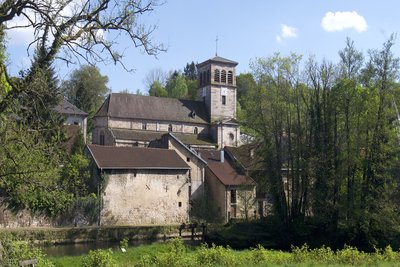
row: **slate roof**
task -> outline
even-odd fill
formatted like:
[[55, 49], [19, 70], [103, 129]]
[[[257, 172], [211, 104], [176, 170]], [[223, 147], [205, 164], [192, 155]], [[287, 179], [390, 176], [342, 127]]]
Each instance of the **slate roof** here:
[[[105, 116], [117, 118], [138, 119], [149, 120], [166, 121], [207, 124], [209, 122], [205, 105], [203, 101], [182, 100], [171, 98], [167, 98], [119, 93], [112, 93], [107, 98], [96, 114], [95, 116]], [[195, 116], [191, 116], [194, 112]]]
[[239, 147], [231, 147], [225, 146], [224, 148], [226, 152], [233, 160], [238, 162], [241, 166], [247, 170], [253, 171], [258, 170], [265, 170], [265, 165], [262, 163], [264, 162], [263, 158], [258, 155], [257, 150], [258, 147], [257, 144], [246, 144]]
[[[149, 142], [157, 139], [161, 139], [162, 135], [168, 134], [168, 132], [160, 131], [138, 130], [122, 129], [114, 128], [110, 128], [110, 130], [115, 139], [126, 140], [148, 141]], [[182, 133], [173, 132], [174, 136], [180, 140], [183, 143], [187, 145], [206, 145], [213, 146], [214, 144], [210, 136], [206, 135], [201, 135]]]
[[85, 112], [81, 110], [71, 103], [64, 99], [59, 103], [59, 104], [54, 107], [54, 110], [59, 113], [62, 114], [71, 115], [88, 116], [88, 113]]
[[136, 147], [118, 147], [94, 145], [87, 145], [88, 150], [93, 158], [98, 168], [103, 169], [176, 169], [174, 170], [182, 169], [186, 170], [191, 168], [179, 156], [174, 150], [152, 148]]
[[238, 173], [233, 167], [226, 157], [225, 158], [224, 163], [220, 162], [220, 158], [221, 152], [216, 150], [199, 150], [200, 154], [203, 159], [208, 162], [207, 166], [210, 170], [221, 182], [223, 184], [227, 186], [251, 185], [256, 185], [253, 179], [245, 175]]
[[238, 65], [238, 62], [233, 61], [222, 57], [216, 56], [215, 57], [207, 60], [203, 62], [198, 64], [197, 66], [200, 67], [207, 64], [212, 63], [221, 63], [227, 65], [235, 66]]

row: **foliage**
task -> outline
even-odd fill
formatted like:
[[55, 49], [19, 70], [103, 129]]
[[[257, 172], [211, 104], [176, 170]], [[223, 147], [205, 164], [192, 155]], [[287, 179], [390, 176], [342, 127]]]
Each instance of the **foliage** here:
[[154, 81], [149, 90], [149, 95], [151, 96], [162, 97], [166, 97], [168, 96], [168, 92], [166, 90], [158, 81]]
[[[246, 89], [241, 101], [241, 118], [245, 131], [253, 136], [258, 147], [256, 152], [260, 157], [266, 175], [257, 177], [262, 180], [260, 184], [266, 184], [273, 198], [274, 212], [287, 229], [297, 233], [318, 230], [316, 239], [325, 240], [335, 247], [348, 243], [364, 249], [373, 250], [374, 246], [397, 245], [400, 231], [397, 222], [400, 216], [399, 210], [396, 205], [398, 182], [399, 151], [398, 126], [395, 122], [396, 115], [393, 103], [399, 101], [397, 78], [399, 73], [399, 59], [394, 56], [391, 50], [395, 39], [391, 37], [380, 50], [371, 50], [365, 63], [363, 54], [355, 49], [353, 42], [348, 40], [344, 49], [339, 52], [341, 60], [337, 65], [325, 60], [318, 62], [312, 57], [303, 65], [300, 56], [293, 54], [285, 57], [278, 54], [265, 58], [258, 58], [251, 63], [252, 76], [244, 76], [238, 80]], [[315, 228], [307, 230], [312, 224]], [[253, 76], [256, 85], [251, 81]]]
[[[119, 266], [151, 266], [261, 266], [395, 266], [400, 258], [400, 252], [394, 251], [389, 247], [382, 250], [377, 250], [372, 253], [366, 253], [358, 250], [353, 247], [346, 247], [340, 250], [334, 251], [327, 247], [311, 249], [306, 245], [299, 247], [293, 247], [291, 252], [286, 252], [266, 249], [262, 246], [258, 245], [254, 248], [237, 251], [227, 247], [213, 245], [209, 246], [203, 244], [197, 247], [188, 247], [179, 239], [175, 239], [163, 244], [157, 244], [128, 248], [126, 253], [116, 251], [112, 253], [112, 257]], [[62, 259], [53, 258], [57, 265], [64, 266], [61, 262], [72, 262], [72, 259]], [[79, 257], [86, 258], [89, 256]]]
[[78, 69], [73, 71], [67, 80], [62, 82], [62, 90], [67, 97], [70, 102], [85, 112], [89, 113], [88, 124], [88, 131], [91, 131], [92, 123], [92, 119], [95, 114], [100, 107], [110, 90], [107, 86], [108, 81], [108, 77], [102, 75], [97, 67], [89, 65], [84, 65]]
[[167, 82], [166, 87], [167, 93], [168, 91], [168, 96], [172, 98], [184, 98], [187, 96], [188, 90], [186, 82], [184, 76], [178, 73], [174, 73], [169, 79]]
[[26, 241], [19, 240], [15, 238], [10, 235], [2, 235], [0, 239], [0, 254], [1, 256], [0, 261], [0, 265], [6, 267], [10, 267], [19, 266], [19, 262], [25, 260], [37, 260], [37, 265], [34, 266], [43, 267], [51, 267], [55, 265], [52, 262], [45, 258], [45, 256], [41, 250], [31, 245]]
[[99, 250], [94, 250], [90, 251], [88, 255], [84, 257], [83, 258], [80, 266], [83, 267], [112, 267], [116, 266], [115, 262], [113, 259], [113, 253], [110, 249], [106, 250], [98, 249]]
[[123, 248], [126, 250], [128, 247], [128, 240], [129, 239], [125, 238], [121, 240], [120, 242], [120, 246], [121, 250]]

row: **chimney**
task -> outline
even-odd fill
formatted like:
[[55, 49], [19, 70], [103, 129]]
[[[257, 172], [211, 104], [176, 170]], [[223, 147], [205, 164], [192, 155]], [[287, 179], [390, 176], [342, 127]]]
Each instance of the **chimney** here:
[[220, 162], [223, 163], [224, 163], [224, 151], [222, 148], [220, 151]]

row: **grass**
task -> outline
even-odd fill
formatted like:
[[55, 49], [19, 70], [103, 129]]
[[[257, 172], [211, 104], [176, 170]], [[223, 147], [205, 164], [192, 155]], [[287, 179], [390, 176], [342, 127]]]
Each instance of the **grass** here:
[[[204, 245], [196, 247], [186, 247], [180, 239], [176, 239], [166, 244], [154, 244], [128, 248], [125, 254], [119, 250], [112, 251], [108, 256], [112, 258], [114, 265], [102, 265], [105, 266], [119, 266], [123, 267], [134, 266], [226, 266], [277, 266], [294, 267], [329, 266], [333, 267], [346, 266], [377, 266], [384, 267], [399, 266], [400, 256], [400, 252], [393, 251], [390, 247], [382, 250], [378, 250], [374, 253], [365, 253], [351, 247], [347, 247], [341, 250], [335, 252], [328, 248], [310, 249], [306, 246], [298, 248], [293, 248], [293, 252], [285, 252], [274, 250], [267, 250], [260, 246], [256, 248], [238, 251], [220, 246], [216, 246], [208, 247]], [[63, 267], [72, 266], [79, 266], [89, 256], [84, 255], [75, 257], [47, 257], [57, 266]], [[89, 265], [100, 267], [100, 265]], [[103, 250], [102, 253], [107, 252]]]

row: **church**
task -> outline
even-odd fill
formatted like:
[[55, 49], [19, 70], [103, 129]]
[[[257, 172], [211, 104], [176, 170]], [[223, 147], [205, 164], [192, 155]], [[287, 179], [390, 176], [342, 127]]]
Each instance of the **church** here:
[[[96, 166], [94, 174], [98, 182], [103, 179], [101, 214], [99, 220], [101, 224], [161, 224], [180, 223], [195, 219], [192, 214], [200, 214], [199, 203], [211, 203], [207, 210], [215, 210], [215, 217], [225, 221], [234, 218], [249, 217], [249, 212], [255, 215], [254, 201], [248, 201], [249, 196], [255, 198], [255, 182], [238, 168], [234, 158], [224, 148], [241, 146], [240, 127], [236, 117], [236, 102], [237, 98], [235, 66], [239, 63], [216, 56], [197, 65], [198, 77], [198, 99], [195, 101], [120, 93], [111, 93], [104, 102], [93, 119], [92, 143], [86, 147]], [[246, 195], [246, 201], [241, 199]]]

